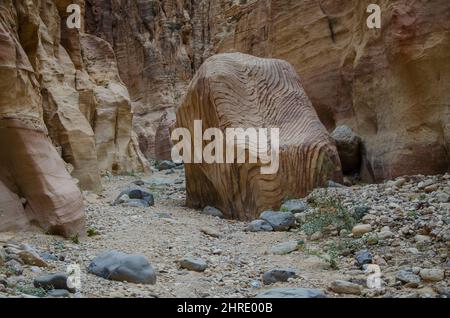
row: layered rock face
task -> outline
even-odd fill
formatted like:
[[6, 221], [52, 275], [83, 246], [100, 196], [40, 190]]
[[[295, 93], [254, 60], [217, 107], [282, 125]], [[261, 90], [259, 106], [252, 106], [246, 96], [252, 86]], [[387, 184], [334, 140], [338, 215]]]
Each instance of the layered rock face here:
[[292, 1], [286, 0], [228, 1], [212, 0], [215, 20], [212, 29], [215, 52], [241, 51], [258, 56], [279, 58], [289, 61], [300, 74], [306, 91], [323, 122], [331, 132], [336, 126], [347, 124], [363, 139], [365, 164], [362, 170], [363, 179], [376, 181], [407, 174], [433, 174], [448, 171], [450, 159], [449, 154], [450, 132], [449, 128], [450, 100], [449, 90], [444, 88], [450, 77], [450, 3], [445, 0], [439, 0], [430, 2], [399, 0], [381, 2], [382, 30], [370, 29], [366, 26], [367, 6], [374, 1], [366, 0]]
[[[139, 143], [145, 155], [149, 157], [156, 157], [159, 142], [155, 140], [159, 126], [163, 125], [167, 117], [173, 117], [175, 108], [179, 103], [196, 68], [201, 64], [204, 45], [208, 41], [200, 29], [204, 24], [201, 15], [196, 13], [207, 9], [208, 1], [150, 0], [87, 0], [86, 5], [86, 27], [89, 33], [97, 35], [112, 44], [117, 57], [120, 74], [129, 89], [133, 104], [135, 115], [134, 127], [139, 136]], [[168, 136], [161, 136], [164, 140], [169, 140]]]
[[[336, 148], [325, 128], [321, 123], [307, 96], [293, 67], [288, 63], [280, 60], [256, 58], [249, 55], [236, 53], [232, 54], [220, 54], [210, 58], [200, 68], [189, 87], [188, 93], [177, 112], [176, 128], [185, 128], [189, 130], [192, 140], [198, 139], [198, 132], [195, 127], [195, 120], [202, 120], [203, 132], [207, 132], [209, 128], [220, 128], [226, 137], [214, 136], [215, 147], [212, 152], [216, 159], [213, 163], [204, 158], [202, 162], [185, 163], [186, 171], [187, 202], [189, 206], [196, 207], [214, 206], [223, 212], [226, 217], [243, 220], [254, 219], [264, 210], [279, 208], [283, 200], [289, 197], [302, 197], [316, 187], [324, 184], [329, 180], [340, 176], [340, 163]], [[270, 163], [274, 169], [266, 173], [260, 168], [268, 166], [261, 157], [252, 163], [249, 156], [257, 154], [264, 146], [269, 148], [258, 133], [258, 138], [252, 139], [251, 133], [247, 132], [248, 141], [238, 137], [236, 141], [228, 138], [227, 128], [251, 129], [274, 128], [279, 129], [279, 169], [275, 147], [270, 152]], [[239, 149], [245, 151], [247, 160], [238, 161]], [[272, 148], [278, 138], [267, 131]], [[197, 159], [198, 150], [192, 142], [190, 151]], [[219, 153], [226, 148], [226, 164], [224, 154], [221, 159]], [[205, 141], [201, 151], [208, 148], [209, 143]], [[187, 149], [183, 149], [183, 154], [187, 153]], [[227, 157], [231, 153], [231, 160]]]
[[[66, 29], [66, 7], [74, 1], [63, 0], [44, 1], [7, 0], [0, 2], [0, 125], [1, 132], [0, 145], [1, 216], [0, 230], [24, 227], [32, 223], [36, 223], [52, 232], [64, 235], [83, 232], [84, 215], [80, 191], [66, 169], [73, 167], [73, 176], [77, 178], [82, 189], [101, 190], [100, 174], [103, 171], [123, 172], [144, 170], [145, 161], [137, 146], [136, 137], [133, 137], [131, 105], [127, 90], [119, 76], [113, 51], [107, 42], [76, 29]], [[77, 2], [83, 8], [84, 1]]]
[[118, 57], [120, 72], [128, 86], [137, 110], [136, 128], [140, 138], [140, 144], [148, 156], [156, 156], [155, 135], [165, 113], [173, 111], [189, 79], [205, 58], [215, 53], [239, 51], [261, 57], [279, 58], [290, 62], [301, 76], [303, 84], [321, 120], [330, 132], [337, 126], [347, 125], [362, 137], [364, 162], [361, 172], [366, 181], [376, 181], [406, 174], [433, 174], [449, 170], [449, 90], [444, 89], [449, 76], [449, 30], [450, 3], [446, 0], [424, 1], [397, 0], [380, 2], [382, 22], [380, 30], [367, 28], [366, 22], [370, 0], [314, 0], [302, 1], [280, 0], [209, 0], [177, 1], [171, 0], [149, 1], [112, 0], [100, 1], [90, 0], [88, 4], [88, 29], [111, 43]]

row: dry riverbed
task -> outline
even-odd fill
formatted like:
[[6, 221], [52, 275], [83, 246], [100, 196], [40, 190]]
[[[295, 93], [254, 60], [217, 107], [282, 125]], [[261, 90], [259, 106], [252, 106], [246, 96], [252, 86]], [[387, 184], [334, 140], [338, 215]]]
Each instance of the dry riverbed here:
[[[449, 295], [450, 273], [449, 261], [450, 175], [428, 177], [422, 176], [402, 178], [382, 184], [316, 190], [308, 199], [308, 210], [295, 216], [300, 227], [283, 232], [246, 232], [247, 223], [227, 220], [205, 215], [184, 206], [185, 196], [183, 169], [154, 172], [151, 176], [107, 176], [103, 178], [104, 190], [100, 195], [85, 193], [88, 237], [67, 240], [38, 232], [14, 234], [6, 233], [0, 234], [0, 243], [5, 247], [0, 274], [0, 296], [12, 297], [49, 296], [41, 290], [33, 287], [33, 279], [47, 274], [65, 272], [68, 265], [77, 264], [81, 270], [81, 288], [69, 297], [253, 297], [266, 290], [276, 288], [312, 288], [320, 290], [328, 297], [445, 297]], [[94, 257], [107, 250], [116, 250], [127, 253], [144, 255], [155, 270], [157, 277], [155, 286], [107, 280], [88, 273], [87, 268]], [[119, 193], [140, 179], [141, 186], [154, 194], [156, 204], [149, 208], [112, 205]], [[27, 244], [42, 257], [47, 267], [28, 264], [14, 254], [22, 244]], [[352, 214], [358, 212], [360, 217], [346, 229], [349, 224], [335, 225], [334, 219], [318, 217], [329, 212], [335, 213], [341, 210]], [[265, 285], [262, 277], [264, 273], [273, 269], [288, 270], [295, 274], [286, 281]], [[368, 288], [366, 267], [358, 262], [358, 256], [360, 262], [378, 265], [381, 271], [379, 288]], [[202, 273], [181, 268], [179, 261], [185, 258], [202, 259], [208, 265]], [[297, 242], [294, 249], [274, 254], [279, 244]], [[16, 273], [6, 264], [12, 257], [21, 268]]]

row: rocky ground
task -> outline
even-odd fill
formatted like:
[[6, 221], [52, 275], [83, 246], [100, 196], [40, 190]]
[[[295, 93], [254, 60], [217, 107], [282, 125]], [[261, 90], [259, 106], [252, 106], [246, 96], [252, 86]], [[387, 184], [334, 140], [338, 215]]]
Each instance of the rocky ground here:
[[[57, 296], [80, 297], [253, 297], [266, 291], [278, 288], [304, 288], [327, 297], [449, 297], [450, 271], [449, 253], [450, 235], [450, 175], [428, 177], [424, 176], [405, 177], [377, 185], [337, 186], [316, 190], [304, 201], [292, 201], [283, 206], [279, 214], [266, 215], [248, 230], [249, 223], [226, 220], [185, 207], [184, 171], [178, 168], [155, 172], [150, 176], [104, 176], [104, 191], [99, 195], [85, 193], [87, 220], [87, 237], [67, 240], [37, 232], [16, 234], [0, 233], [0, 242], [4, 247], [0, 252], [0, 297], [42, 297]], [[157, 278], [156, 284], [139, 284], [108, 280], [89, 273], [88, 268], [94, 258], [103, 252], [112, 250], [143, 255], [150, 263]], [[81, 286], [76, 290], [62, 286], [72, 292], [48, 290], [43, 282], [46, 274], [65, 273], [71, 264], [79, 264], [81, 271]], [[112, 204], [123, 189], [139, 186], [154, 195], [155, 206], [141, 207], [137, 201], [125, 196], [116, 205]], [[288, 292], [298, 293], [299, 289]]]

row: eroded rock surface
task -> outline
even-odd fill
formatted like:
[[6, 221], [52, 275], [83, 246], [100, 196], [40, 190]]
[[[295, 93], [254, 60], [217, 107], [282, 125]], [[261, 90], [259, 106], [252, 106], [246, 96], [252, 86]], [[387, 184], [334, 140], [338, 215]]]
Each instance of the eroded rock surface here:
[[[197, 73], [182, 104], [177, 112], [176, 127], [189, 129], [191, 136], [195, 136], [194, 121], [203, 120], [203, 130], [220, 127], [224, 132], [227, 128], [280, 128], [280, 141], [279, 168], [266, 174], [262, 174], [262, 168], [267, 166], [260, 160], [256, 163], [237, 163], [237, 152], [234, 152], [234, 164], [214, 163], [201, 163], [186, 164], [187, 202], [190, 207], [214, 206], [222, 211], [225, 217], [245, 220], [257, 218], [261, 212], [275, 208], [279, 208], [284, 198], [291, 196], [300, 197], [317, 186], [325, 184], [327, 180], [340, 177], [340, 163], [336, 148], [325, 128], [320, 122], [306, 94], [295, 71], [290, 64], [280, 60], [255, 58], [249, 55], [236, 53], [217, 55], [205, 62]], [[237, 145], [247, 152], [253, 151], [257, 145], [250, 141]], [[273, 156], [272, 165], [277, 160]]]
[[[15, 1], [8, 0], [0, 2], [0, 206], [1, 213], [0, 230], [25, 228], [34, 222], [50, 232], [68, 236], [83, 232], [84, 216], [81, 193], [69, 172], [76, 178], [82, 188], [97, 191], [101, 191], [100, 172], [111, 171], [119, 173], [144, 170], [146, 163], [137, 146], [137, 141], [132, 132], [132, 113], [128, 93], [118, 74], [114, 53], [107, 42], [76, 29], [67, 29], [65, 21], [67, 7], [72, 1], [59, 0], [49, 1]], [[74, 1], [83, 8], [85, 1]]]

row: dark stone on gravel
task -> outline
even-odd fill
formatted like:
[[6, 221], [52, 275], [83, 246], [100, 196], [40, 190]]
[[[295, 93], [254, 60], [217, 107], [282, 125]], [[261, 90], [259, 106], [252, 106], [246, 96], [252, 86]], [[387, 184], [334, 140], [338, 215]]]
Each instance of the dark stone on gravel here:
[[273, 269], [263, 274], [263, 282], [266, 286], [267, 285], [273, 284], [279, 282], [287, 282], [289, 278], [293, 278], [297, 276], [294, 270], [288, 269]]
[[363, 206], [359, 206], [355, 207], [355, 215], [359, 220], [361, 219], [370, 211], [370, 207], [362, 205]]
[[[149, 207], [154, 205], [154, 198], [153, 194], [144, 189], [136, 188], [130, 188], [121, 192], [114, 202], [113, 205], [117, 205], [121, 203], [128, 204], [126, 203], [133, 202], [131, 203], [137, 206], [144, 205], [145, 207]], [[125, 201], [127, 202], [122, 202], [121, 198], [125, 195], [129, 195], [128, 196], [130, 200]], [[137, 201], [131, 201], [134, 200], [140, 200], [139, 202]]]
[[251, 222], [250, 222], [247, 227], [246, 230], [250, 232], [272, 232], [273, 230], [273, 226], [272, 228], [271, 224], [264, 220], [255, 220]]
[[396, 279], [409, 287], [413, 288], [417, 288], [421, 281], [421, 277], [415, 274], [410, 271], [405, 270], [401, 270], [396, 273], [395, 277]]
[[260, 220], [261, 219], [266, 221], [273, 227], [274, 231], [287, 231], [291, 228], [295, 227], [295, 219], [294, 215], [290, 212], [285, 212], [265, 211], [267, 212], [263, 212], [260, 216]]
[[146, 258], [141, 255], [132, 255], [113, 250], [105, 252], [96, 257], [91, 263], [88, 268], [88, 271], [93, 274], [106, 279], [117, 281], [123, 281], [140, 284], [156, 284], [156, 273]]
[[70, 286], [67, 275], [62, 273], [58, 273], [56, 274], [52, 274], [36, 278], [33, 283], [34, 287], [38, 288], [42, 288], [46, 290], [59, 289], [63, 289], [73, 293], [77, 290], [72, 286]]
[[186, 269], [192, 271], [201, 272], [205, 271], [207, 267], [207, 263], [203, 260], [195, 258], [186, 258], [179, 261], [179, 264], [181, 268]]
[[367, 264], [372, 264], [373, 258], [372, 254], [368, 251], [367, 250], [364, 250], [357, 252], [355, 257], [357, 265], [361, 268], [363, 266]]

